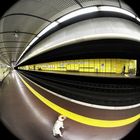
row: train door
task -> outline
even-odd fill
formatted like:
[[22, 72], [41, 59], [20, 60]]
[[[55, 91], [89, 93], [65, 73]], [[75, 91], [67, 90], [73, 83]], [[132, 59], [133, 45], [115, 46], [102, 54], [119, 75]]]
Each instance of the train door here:
[[100, 59], [100, 71], [101, 73], [105, 73], [106, 72], [106, 68], [104, 67], [106, 67], [105, 63], [105, 59]]
[[100, 72], [100, 60], [99, 59], [95, 59], [95, 71], [96, 73]]
[[93, 59], [89, 59], [89, 72], [95, 72], [95, 64], [94, 66], [95, 60]]
[[111, 60], [110, 59], [106, 59], [105, 67], [106, 69], [106, 73], [111, 73]]
[[74, 60], [74, 71], [79, 72], [79, 60]]
[[67, 61], [66, 70], [69, 71], [71, 70], [71, 66], [70, 61]]
[[137, 63], [136, 60], [130, 60], [129, 63], [129, 73], [132, 74], [136, 75], [137, 68], [136, 70], [137, 67]]
[[116, 69], [117, 65], [116, 64], [116, 60], [115, 59], [111, 59], [111, 73], [116, 73]]
[[116, 72], [117, 74], [121, 74], [122, 73], [122, 69], [124, 64], [122, 64], [122, 60], [121, 59], [117, 59], [116, 62]]

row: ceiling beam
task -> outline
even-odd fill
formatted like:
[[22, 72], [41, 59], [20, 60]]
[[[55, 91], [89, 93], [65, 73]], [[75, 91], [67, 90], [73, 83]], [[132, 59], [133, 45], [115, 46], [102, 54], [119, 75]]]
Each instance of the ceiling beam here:
[[77, 0], [73, 0], [82, 8], [83, 8], [82, 4]]
[[121, 0], [118, 0], [119, 5], [120, 9], [121, 7], [122, 9]]
[[0, 47], [1, 51], [3, 49], [9, 49], [18, 48], [16, 49], [25, 48], [23, 47], [8, 47], [4, 46], [6, 47]]
[[3, 31], [5, 32], [0, 32], [0, 34], [5, 34], [14, 33], [25, 34], [34, 35], [38, 35], [33, 33], [28, 32], [16, 31]]
[[3, 20], [1, 19], [6, 18], [10, 16], [26, 16], [35, 18], [46, 21], [50, 23], [51, 23], [51, 21], [47, 19], [43, 18], [39, 16], [34, 15], [25, 13], [11, 13], [13, 14], [9, 14], [1, 17], [0, 20]]
[[30, 42], [20, 41], [4, 41], [0, 42], [1, 43], [28, 43]]
[[1, 53], [0, 51], [0, 54], [7, 53], [17, 53], [18, 52], [18, 53], [23, 51], [2, 51]]

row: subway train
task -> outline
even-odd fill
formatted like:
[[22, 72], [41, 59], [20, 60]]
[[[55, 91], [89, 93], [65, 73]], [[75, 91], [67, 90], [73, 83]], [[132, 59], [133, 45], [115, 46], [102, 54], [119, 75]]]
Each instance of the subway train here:
[[[4, 79], [0, 88], [0, 119], [5, 126], [20, 140], [54, 140], [58, 139], [67, 140], [121, 140], [132, 131], [139, 122], [140, 118], [140, 27], [140, 20], [138, 16], [124, 1], [113, 0], [42, 0], [19, 0], [3, 15], [1, 29], [7, 29], [8, 31], [3, 32], [2, 38], [7, 50], [6, 59], [2, 58], [5, 63], [11, 62], [11, 70], [5, 79]], [[16, 46], [8, 56], [10, 45]], [[24, 28], [21, 22], [25, 23]]]

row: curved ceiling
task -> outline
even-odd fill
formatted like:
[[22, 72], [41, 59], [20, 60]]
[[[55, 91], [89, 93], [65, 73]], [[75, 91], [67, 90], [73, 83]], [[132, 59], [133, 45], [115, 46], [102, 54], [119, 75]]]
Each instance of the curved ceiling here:
[[[5, 10], [4, 8], [1, 13], [0, 26], [0, 60], [9, 65], [16, 62], [22, 53], [28, 45], [36, 36], [36, 35], [48, 25], [57, 19], [61, 17], [66, 14], [78, 9], [90, 6], [97, 5], [113, 5], [117, 7], [122, 7], [122, 8], [132, 12], [132, 10], [122, 2], [120, 3], [117, 2], [121, 0], [14, 0], [11, 2], [8, 0], [5, 6]], [[10, 6], [14, 4], [12, 7]], [[4, 14], [2, 13], [5, 12]]]

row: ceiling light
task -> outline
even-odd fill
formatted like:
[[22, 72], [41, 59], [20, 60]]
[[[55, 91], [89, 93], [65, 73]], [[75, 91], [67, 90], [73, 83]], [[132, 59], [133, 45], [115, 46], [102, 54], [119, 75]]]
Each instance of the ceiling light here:
[[64, 16], [57, 20], [60, 24], [61, 23], [75, 17], [79, 16], [90, 13], [95, 12], [99, 11], [97, 10], [99, 9], [95, 6], [93, 7], [83, 8], [76, 11], [70, 13]]
[[32, 44], [36, 42], [39, 38], [40, 37], [35, 37], [28, 45], [25, 49], [20, 56], [17, 61], [18, 62], [24, 54], [31, 46]]
[[40, 37], [46, 33], [50, 30], [57, 26], [59, 23], [55, 21], [53, 22], [40, 32], [37, 36]]
[[136, 19], [139, 23], [140, 22], [140, 18], [138, 17], [136, 17]]
[[[39, 39], [39, 37], [35, 37], [29, 44], [28, 46], [30, 46], [34, 43]], [[26, 48], [27, 48], [27, 47], [26, 46]]]
[[136, 18], [136, 16], [132, 13], [123, 9], [117, 7], [105, 6], [100, 6], [98, 7], [99, 11], [106, 11], [111, 12], [115, 12], [127, 15], [133, 18]]

